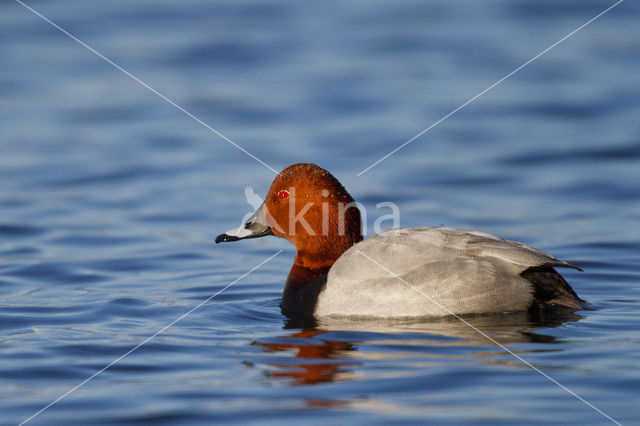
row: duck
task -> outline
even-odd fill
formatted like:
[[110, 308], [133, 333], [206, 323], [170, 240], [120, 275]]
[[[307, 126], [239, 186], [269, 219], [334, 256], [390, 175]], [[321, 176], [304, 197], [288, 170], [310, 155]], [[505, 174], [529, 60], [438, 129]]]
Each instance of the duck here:
[[354, 200], [341, 183], [328, 171], [312, 163], [298, 163], [287, 167], [275, 177], [261, 206], [241, 225], [216, 237], [216, 243], [270, 236], [285, 238], [294, 245], [297, 251], [283, 289], [281, 307], [285, 314], [318, 318], [327, 317], [406, 318], [455, 316], [477, 314], [507, 313], [558, 306], [579, 310], [585, 303], [555, 268], [580, 268], [520, 242], [507, 240], [483, 232], [440, 226], [389, 229], [364, 239], [360, 212]]

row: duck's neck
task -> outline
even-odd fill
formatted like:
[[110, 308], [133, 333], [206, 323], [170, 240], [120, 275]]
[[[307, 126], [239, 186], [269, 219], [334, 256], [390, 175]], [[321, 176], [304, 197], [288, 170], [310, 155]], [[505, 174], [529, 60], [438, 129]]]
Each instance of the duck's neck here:
[[[314, 275], [328, 272], [329, 269], [341, 255], [353, 245], [362, 240], [362, 236], [360, 232], [352, 232], [344, 235], [316, 236], [305, 238], [304, 244], [294, 243], [297, 249], [297, 253], [294, 260], [294, 264], [290, 272], [291, 277], [303, 282], [309, 274]], [[300, 272], [303, 270], [308, 270], [316, 272]]]
[[344, 252], [353, 245], [362, 240], [361, 233], [354, 234], [350, 236], [340, 236], [339, 238], [317, 237], [313, 244], [305, 244], [304, 250], [299, 248], [285, 285], [282, 301], [282, 308], [290, 312], [305, 315], [313, 315], [318, 296], [325, 286], [329, 269]]

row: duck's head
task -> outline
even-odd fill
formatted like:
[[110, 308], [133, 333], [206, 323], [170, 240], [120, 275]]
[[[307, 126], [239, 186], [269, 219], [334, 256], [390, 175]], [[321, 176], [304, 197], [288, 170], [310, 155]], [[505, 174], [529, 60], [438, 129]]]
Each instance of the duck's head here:
[[362, 239], [361, 220], [359, 211], [353, 199], [339, 181], [327, 171], [314, 164], [306, 163], [298, 163], [285, 168], [274, 180], [261, 207], [241, 226], [218, 236], [215, 243], [273, 235], [278, 237], [285, 238], [294, 244], [298, 252], [294, 264], [309, 268], [317, 268], [331, 266], [340, 255], [350, 247]]

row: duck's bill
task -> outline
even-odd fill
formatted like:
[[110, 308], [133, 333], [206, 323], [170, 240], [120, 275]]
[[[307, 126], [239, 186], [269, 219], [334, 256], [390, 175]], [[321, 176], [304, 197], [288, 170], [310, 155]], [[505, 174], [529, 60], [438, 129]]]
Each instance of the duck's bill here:
[[236, 241], [244, 239], [255, 238], [271, 235], [273, 235], [271, 228], [266, 222], [264, 218], [264, 203], [248, 220], [239, 227], [228, 231], [227, 232], [216, 237], [215, 243]]

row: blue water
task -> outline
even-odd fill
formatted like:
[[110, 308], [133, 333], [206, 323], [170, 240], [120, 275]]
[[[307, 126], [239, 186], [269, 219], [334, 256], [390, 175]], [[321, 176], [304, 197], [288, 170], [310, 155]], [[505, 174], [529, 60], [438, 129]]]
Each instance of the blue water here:
[[[213, 237], [237, 225], [250, 208], [242, 192], [247, 184], [264, 196], [274, 173], [12, 0], [0, 1], [0, 424], [18, 424], [277, 252], [283, 252], [31, 420], [29, 424], [203, 424], [218, 423], [329, 424], [424, 423], [609, 424], [608, 418], [456, 319], [394, 323], [289, 321], [279, 310], [279, 296], [295, 251], [289, 243], [272, 237], [214, 246]], [[368, 210], [369, 233], [376, 217], [389, 211], [375, 208], [378, 202], [395, 202], [401, 211], [400, 226], [445, 225], [472, 228], [528, 243], [584, 268], [562, 272], [593, 309], [535, 318], [522, 314], [471, 317], [467, 321], [623, 425], [640, 423], [640, 49], [640, 5], [627, 0], [363, 175], [357, 173], [608, 7], [613, 2], [506, 0], [293, 2], [251, 0], [247, 2], [38, 0], [29, 5], [274, 168], [309, 160], [332, 171]]]

